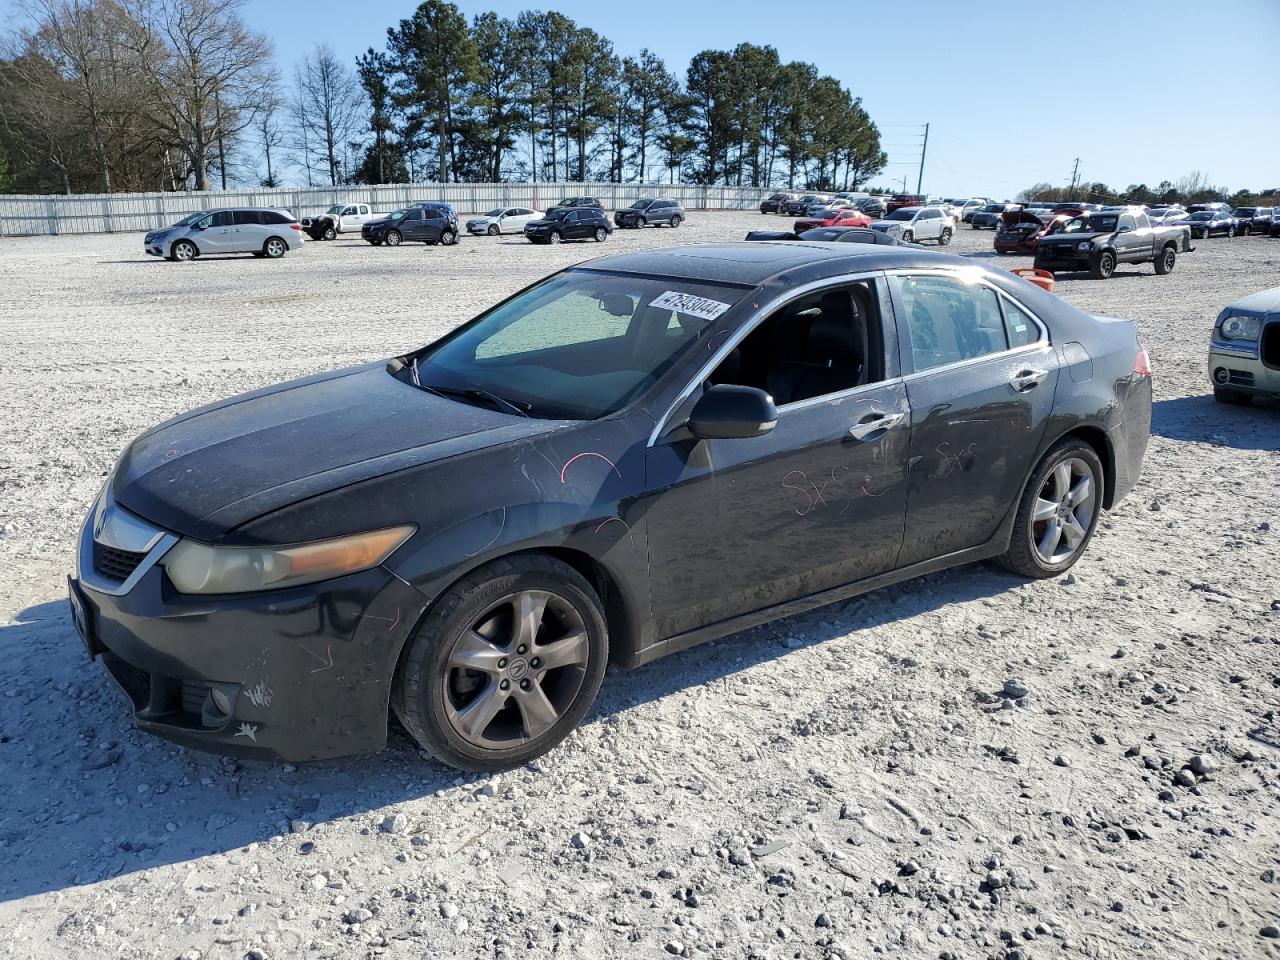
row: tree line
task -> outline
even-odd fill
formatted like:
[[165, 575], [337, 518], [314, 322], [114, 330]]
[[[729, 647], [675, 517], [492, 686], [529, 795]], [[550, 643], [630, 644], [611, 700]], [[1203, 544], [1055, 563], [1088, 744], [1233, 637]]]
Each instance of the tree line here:
[[814, 189], [858, 188], [886, 166], [878, 130], [855, 95], [809, 63], [783, 61], [774, 47], [743, 43], [730, 50], [702, 50], [679, 75], [651, 50], [621, 57], [608, 38], [556, 12], [526, 11], [511, 19], [486, 12], [469, 19], [447, 0], [426, 0], [409, 16], [388, 28], [385, 46], [346, 62], [327, 44], [319, 44], [288, 71], [277, 70], [268, 38], [248, 28], [241, 14], [242, 0], [21, 0], [27, 23], [10, 31], [0, 47], [0, 190], [39, 193], [206, 189], [219, 184], [462, 182], [517, 180], [673, 181]]
[[1280, 203], [1280, 186], [1258, 190], [1242, 189], [1233, 192], [1225, 187], [1213, 185], [1202, 171], [1196, 170], [1175, 181], [1163, 180], [1153, 188], [1144, 183], [1132, 184], [1122, 190], [1114, 189], [1102, 182], [1076, 184], [1075, 187], [1054, 185], [1046, 182], [1036, 184], [1020, 192], [1015, 199], [1019, 201], [1042, 200], [1046, 201], [1065, 202], [1074, 200], [1107, 204], [1130, 203], [1152, 206], [1179, 203], [1183, 205], [1218, 201], [1230, 203], [1233, 207], [1244, 206], [1274, 206]]

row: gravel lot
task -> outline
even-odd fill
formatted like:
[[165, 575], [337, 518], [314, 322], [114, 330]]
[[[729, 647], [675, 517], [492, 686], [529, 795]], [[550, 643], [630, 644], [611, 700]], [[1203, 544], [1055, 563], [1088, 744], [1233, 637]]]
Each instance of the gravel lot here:
[[[379, 756], [299, 767], [234, 762], [184, 751], [132, 731], [126, 703], [74, 638], [63, 597], [77, 526], [121, 447], [150, 424], [188, 408], [278, 380], [400, 352], [428, 340], [529, 281], [588, 256], [676, 243], [728, 239], [785, 222], [751, 213], [694, 214], [682, 229], [618, 233], [609, 243], [532, 247], [519, 238], [466, 239], [457, 248], [370, 248], [355, 240], [313, 244], [278, 263], [240, 257], [178, 265], [142, 257], [140, 235], [4, 240], [0, 253], [0, 657], [6, 663], [0, 707], [0, 957], [732, 957], [809, 958], [1280, 957], [1280, 720], [1280, 404], [1228, 409], [1210, 399], [1203, 362], [1210, 323], [1225, 303], [1277, 282], [1280, 240], [1205, 240], [1167, 277], [1123, 267], [1111, 281], [1060, 280], [1057, 292], [1088, 311], [1135, 318], [1156, 370], [1154, 432], [1141, 485], [1104, 523], [1071, 577], [1028, 584], [985, 565], [958, 569], [735, 636], [630, 673], [612, 672], [584, 729], [538, 764], [506, 774], [464, 778], [422, 758], [401, 732]], [[963, 228], [952, 251], [990, 258], [991, 234]]]

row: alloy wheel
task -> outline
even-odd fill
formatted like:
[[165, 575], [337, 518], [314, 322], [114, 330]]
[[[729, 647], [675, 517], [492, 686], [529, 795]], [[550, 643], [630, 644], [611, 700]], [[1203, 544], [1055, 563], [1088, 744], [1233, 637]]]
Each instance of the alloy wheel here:
[[267, 255], [272, 258], [281, 258], [287, 250], [283, 241], [274, 238], [267, 241], [266, 250]]
[[489, 606], [455, 643], [446, 660], [444, 682], [445, 715], [457, 735], [472, 745], [488, 749], [506, 748], [533, 741], [550, 731], [575, 700], [586, 678], [590, 647], [586, 625], [574, 605], [554, 592], [526, 589], [506, 597]]
[[1035, 503], [1031, 518], [1032, 528], [1031, 537], [1036, 553], [1042, 562], [1049, 565], [1059, 565], [1071, 559], [1087, 539], [1096, 511], [1096, 479], [1090, 465], [1079, 457], [1070, 457], [1057, 464], [1045, 479]]

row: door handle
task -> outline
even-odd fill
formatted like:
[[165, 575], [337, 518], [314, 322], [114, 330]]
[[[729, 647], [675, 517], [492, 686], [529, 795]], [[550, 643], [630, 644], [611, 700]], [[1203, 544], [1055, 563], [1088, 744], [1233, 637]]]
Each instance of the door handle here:
[[863, 440], [876, 433], [887, 430], [904, 420], [905, 415], [901, 413], [893, 414], [871, 414], [848, 429], [849, 435], [858, 440]]
[[1038, 370], [1028, 369], [1020, 372], [1009, 381], [1015, 391], [1024, 392], [1034, 388], [1044, 381], [1048, 375], [1048, 370]]

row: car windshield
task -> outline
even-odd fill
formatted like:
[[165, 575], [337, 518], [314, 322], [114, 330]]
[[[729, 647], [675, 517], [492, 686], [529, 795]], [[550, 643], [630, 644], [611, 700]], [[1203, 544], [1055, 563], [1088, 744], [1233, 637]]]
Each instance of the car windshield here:
[[570, 211], [566, 209], [558, 209], [550, 211], [546, 216], [545, 219], [550, 220], [562, 220], [566, 218]]
[[200, 211], [191, 214], [174, 224], [173, 227], [178, 227], [189, 226], [195, 223], [207, 215], [207, 211]]
[[393, 221], [398, 221], [404, 218], [409, 211], [408, 210], [400, 209], [388, 214], [386, 219]]
[[417, 383], [428, 389], [481, 391], [497, 396], [536, 417], [594, 419], [619, 409], [650, 387], [683, 356], [697, 349], [706, 350], [719, 316], [747, 293], [749, 288], [669, 278], [616, 274], [573, 268], [556, 275], [487, 312], [417, 358]]
[[326, 210], [326, 214], [341, 214], [341, 213], [345, 207], [344, 205], [334, 205]]
[[489, 211], [484, 214], [485, 217], [495, 218], [500, 217], [505, 213], [506, 208], [496, 208]]
[[651, 199], [643, 199], [637, 201], [631, 205], [631, 209], [644, 209], [651, 205], [654, 201]]
[[1207, 220], [1213, 218], [1215, 214], [1213, 212], [1205, 211], [1200, 211], [1190, 215], [1189, 219], [1200, 221]]
[[1066, 222], [1060, 232], [1067, 233], [1096, 232], [1113, 232], [1116, 228], [1118, 218], [1114, 215], [1107, 216], [1075, 217]]
[[919, 208], [900, 208], [889, 215], [886, 219], [900, 221], [905, 220], [909, 221], [914, 219], [917, 213]]

